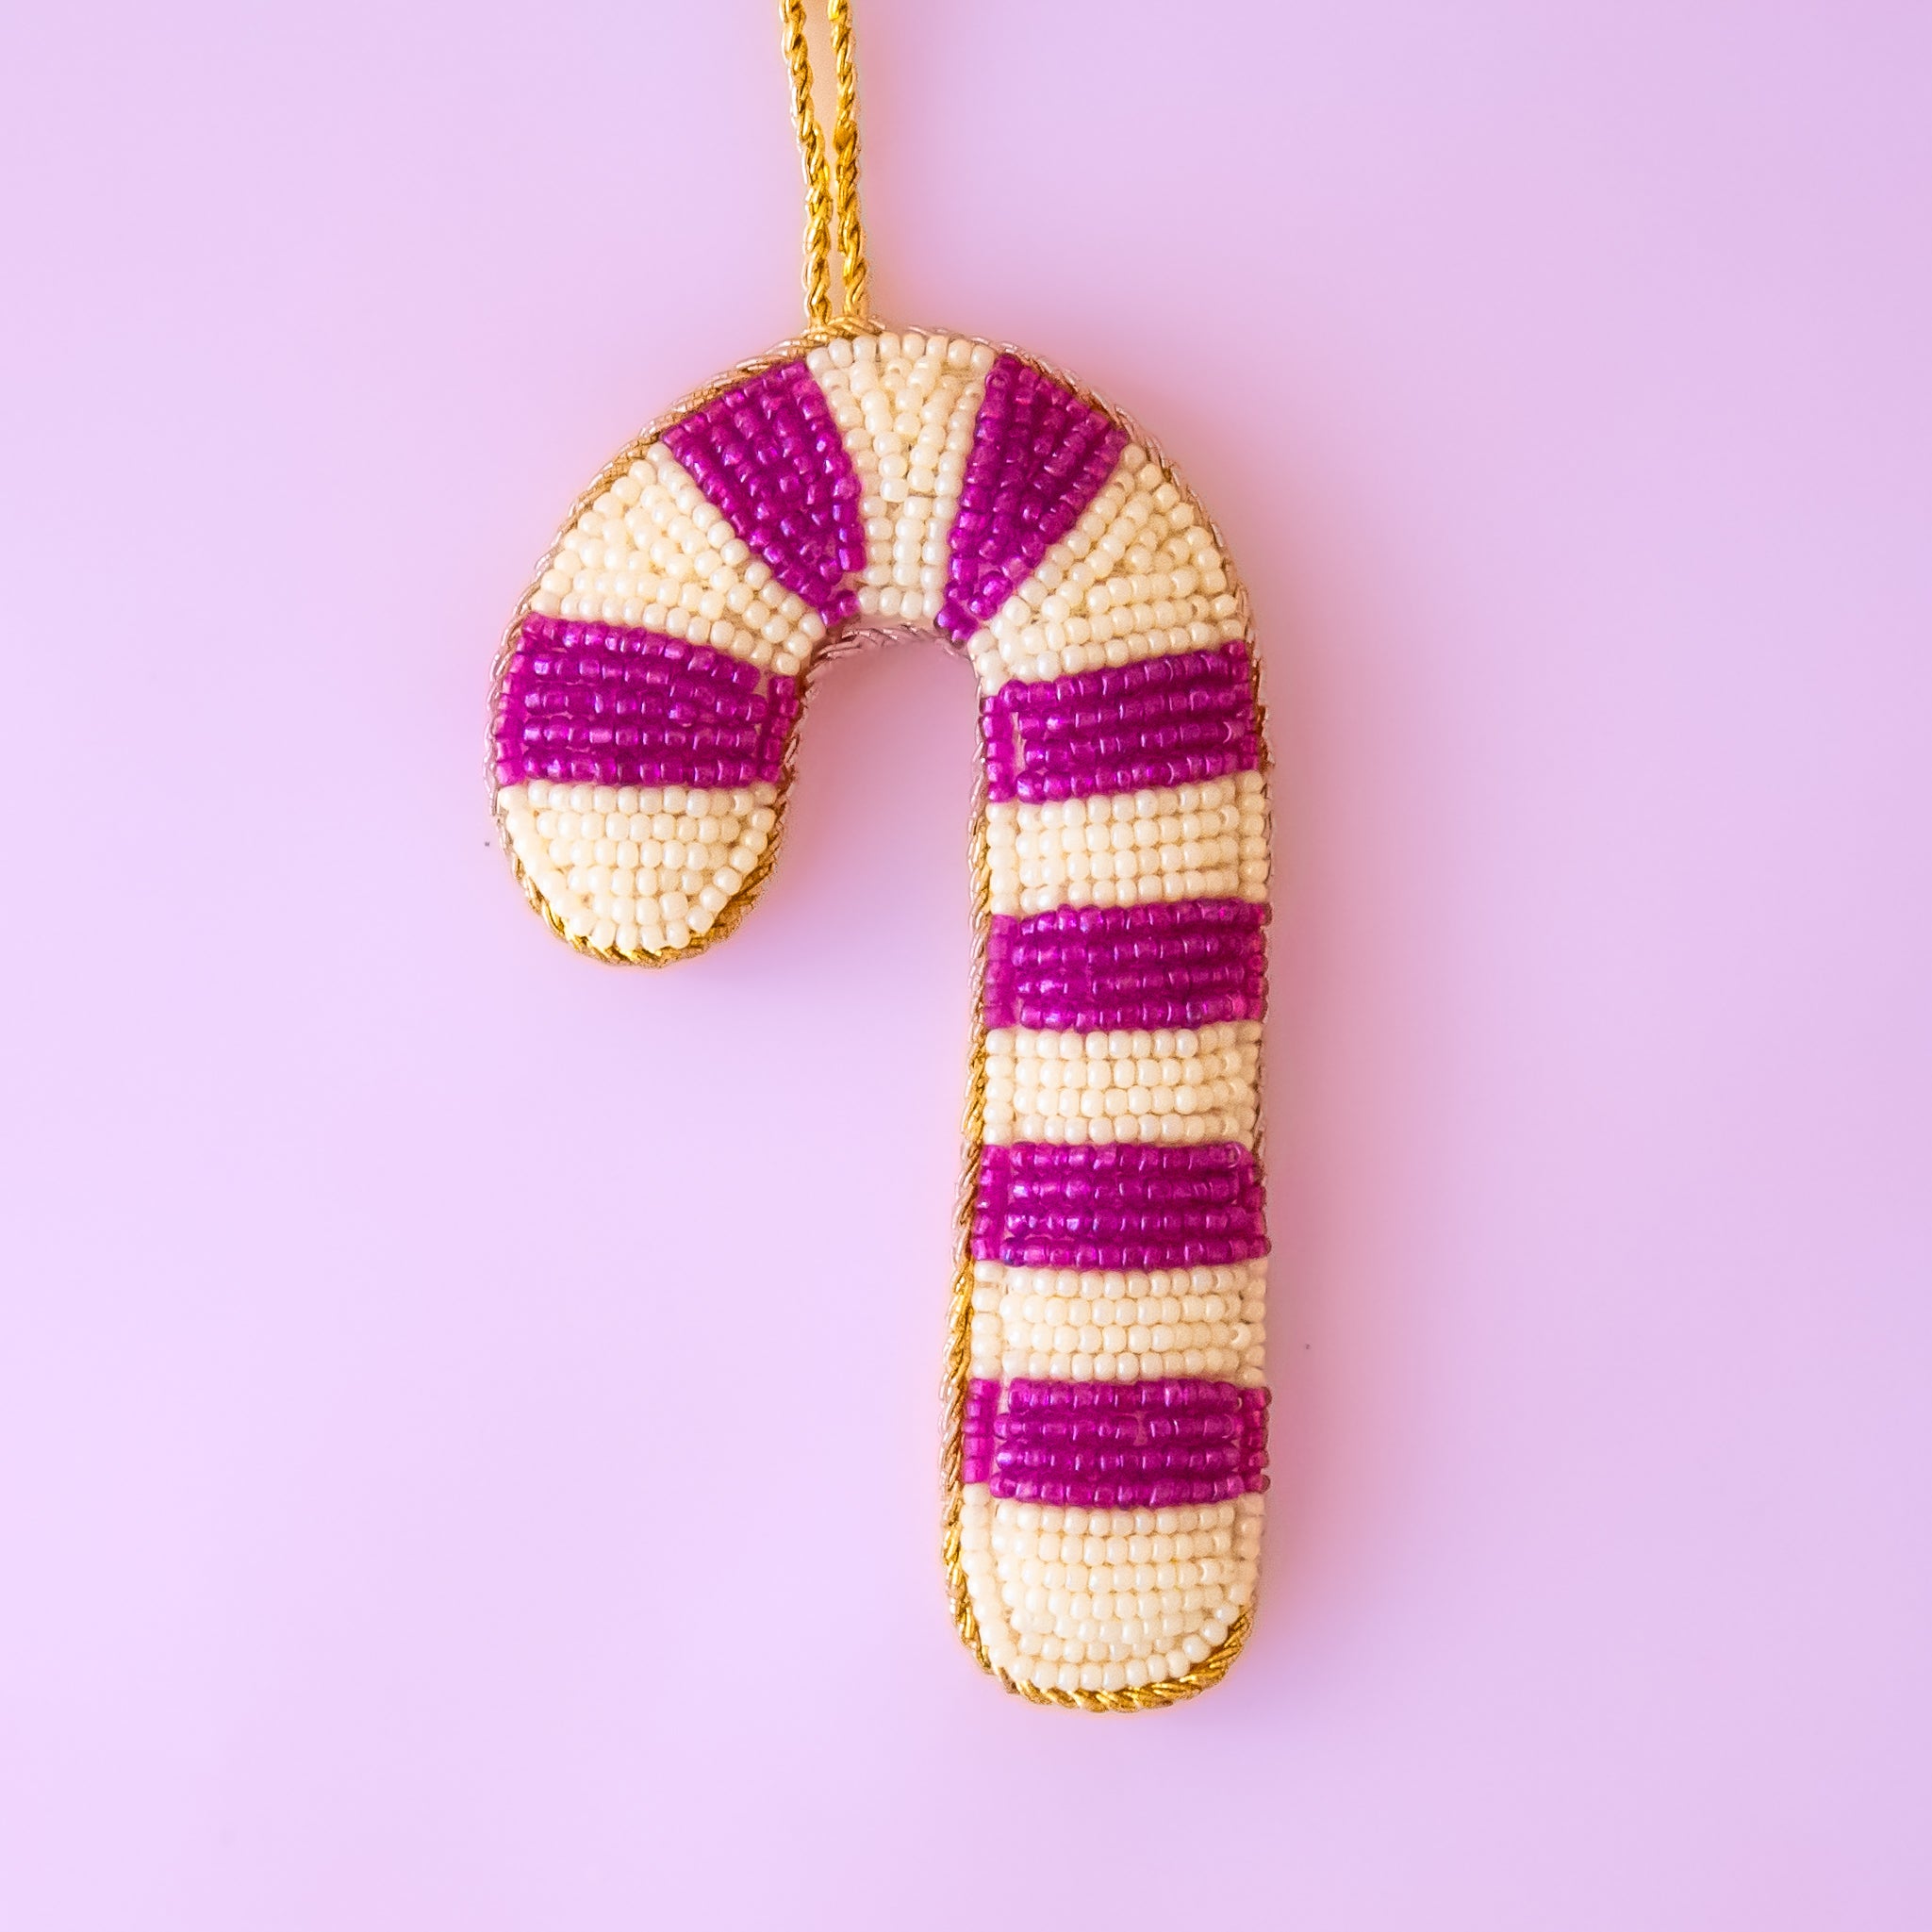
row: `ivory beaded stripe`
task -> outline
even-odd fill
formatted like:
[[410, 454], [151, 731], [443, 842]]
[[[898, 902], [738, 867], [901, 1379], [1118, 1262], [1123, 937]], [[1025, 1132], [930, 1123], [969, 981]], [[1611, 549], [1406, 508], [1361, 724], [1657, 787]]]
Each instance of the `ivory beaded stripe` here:
[[1068, 1694], [1112, 1692], [1185, 1678], [1222, 1646], [1253, 1600], [1260, 1540], [1260, 1496], [1252, 1493], [1217, 1506], [1089, 1510], [994, 1498], [984, 1485], [970, 1485], [960, 1505], [961, 1570], [990, 1663], [1002, 1675]]
[[975, 1263], [971, 1335], [971, 1376], [977, 1380], [1030, 1379], [1131, 1382], [1144, 1379], [1214, 1377], [1259, 1388], [1264, 1380], [1265, 1287], [1263, 1263], [1174, 1270], [1089, 1271], [1023, 1268], [983, 1260]]
[[986, 375], [997, 358], [991, 346], [936, 335], [926, 339], [916, 353], [882, 358], [877, 337], [865, 336], [822, 344], [807, 357], [862, 485], [861, 516], [867, 545], [866, 568], [855, 593], [862, 617], [915, 623], [936, 619], [944, 600], [950, 536]]
[[1048, 549], [1034, 572], [970, 639], [969, 649], [983, 687], [993, 690], [1010, 679], [1044, 680], [1241, 639], [1246, 635], [1244, 614], [1215, 540], [1173, 478], [1138, 445], [1130, 444], [1105, 487], [1069, 534]]
[[990, 1032], [985, 1044], [986, 1091], [984, 1139], [994, 1145], [1011, 1142], [1159, 1141], [1184, 1143], [1225, 1140], [1251, 1142], [1257, 1122], [1260, 1024], [1247, 1021], [1195, 1029], [1103, 1032], [1041, 1032], [1021, 1028]]
[[994, 802], [986, 810], [992, 907], [995, 916], [1026, 916], [1066, 906], [1123, 906], [1236, 897], [1265, 901], [1269, 857], [1268, 801], [1263, 774], [1250, 771], [1204, 784], [1147, 789], [1041, 803]]
[[1036, 1699], [1115, 1709], [1168, 1701], [1215, 1680], [1240, 1641], [1252, 1600], [1264, 1464], [1264, 1231], [1258, 1090], [1268, 869], [1268, 798], [1247, 606], [1201, 509], [1131, 423], [1031, 359], [967, 337], [856, 327], [733, 373], [638, 438], [583, 498], [526, 597], [499, 660], [492, 752], [499, 822], [529, 897], [572, 945], [602, 957], [662, 965], [725, 934], [758, 890], [780, 835], [808, 671], [854, 625], [934, 629], [966, 648], [983, 687], [984, 975], [974, 1060], [973, 1163], [954, 1303], [949, 1540], [961, 1628], [988, 1666]]
[[776, 787], [768, 784], [718, 792], [681, 787], [551, 784], [539, 780], [504, 787], [499, 800], [505, 832], [519, 865], [574, 935], [595, 949], [635, 950], [680, 948], [708, 930], [765, 853], [775, 823]]
[[665, 446], [654, 442], [630, 460], [562, 534], [528, 603], [536, 615], [597, 620], [674, 639], [692, 639], [782, 674], [796, 675], [826, 633], [822, 618], [775, 579], [768, 564], [755, 555]]

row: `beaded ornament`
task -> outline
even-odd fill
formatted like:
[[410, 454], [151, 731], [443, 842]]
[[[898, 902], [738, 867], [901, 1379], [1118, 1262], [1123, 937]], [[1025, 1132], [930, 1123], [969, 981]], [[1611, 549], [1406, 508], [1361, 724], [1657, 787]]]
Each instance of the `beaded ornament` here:
[[[661, 966], [723, 938], [755, 899], [777, 850], [811, 679], [841, 649], [910, 632], [966, 651], [980, 681], [982, 770], [973, 813], [974, 1009], [963, 1185], [946, 1375], [944, 1553], [959, 1630], [983, 1664], [1031, 1701], [1108, 1710], [1157, 1708], [1216, 1682], [1246, 1636], [1253, 1602], [1266, 1454], [1263, 1210], [1258, 1094], [1269, 854], [1267, 765], [1249, 608], [1210, 520], [1153, 443], [1118, 411], [1034, 357], [964, 335], [878, 327], [866, 315], [850, 23], [844, 0], [831, 7], [839, 83], [832, 170], [812, 107], [801, 0], [783, 0], [809, 200], [807, 334], [724, 374], [637, 437], [582, 496], [507, 627], [493, 680], [491, 776], [500, 832], [529, 901], [572, 948], [603, 960]], [[834, 204], [842, 240], [846, 309], [832, 315], [828, 269]]]

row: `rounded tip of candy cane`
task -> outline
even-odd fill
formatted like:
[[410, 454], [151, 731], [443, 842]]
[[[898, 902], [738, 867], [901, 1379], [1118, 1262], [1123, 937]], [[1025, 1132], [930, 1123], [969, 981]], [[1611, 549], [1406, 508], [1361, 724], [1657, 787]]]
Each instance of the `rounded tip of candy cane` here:
[[768, 782], [745, 785], [603, 784], [566, 779], [521, 779], [498, 786], [498, 823], [534, 905], [572, 947], [605, 960], [658, 966], [696, 951], [729, 931], [761, 884], [778, 826], [778, 788]]
[[1253, 1597], [1262, 1498], [1253, 1492], [1213, 1505], [1155, 1511], [1060, 1508], [994, 1494], [991, 1484], [962, 1485], [955, 1578], [965, 1611], [961, 1627], [989, 1670], [1016, 1691], [1036, 1700], [1103, 1710], [1150, 1708], [1192, 1695], [1219, 1680], [1246, 1640]]

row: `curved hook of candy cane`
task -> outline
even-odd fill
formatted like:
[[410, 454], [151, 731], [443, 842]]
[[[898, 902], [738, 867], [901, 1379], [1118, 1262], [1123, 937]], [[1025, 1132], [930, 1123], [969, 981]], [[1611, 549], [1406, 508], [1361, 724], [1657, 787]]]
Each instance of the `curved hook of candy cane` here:
[[980, 680], [983, 763], [973, 872], [980, 939], [966, 1167], [949, 1367], [947, 1557], [962, 1634], [1011, 1688], [1034, 1700], [1104, 1709], [1145, 1709], [1194, 1693], [1222, 1675], [1248, 1627], [1265, 1473], [1259, 1073], [1268, 862], [1266, 761], [1248, 611], [1216, 533], [1171, 468], [1126, 418], [1032, 358], [964, 337], [881, 330], [833, 334], [737, 369], [635, 441], [581, 501], [511, 627], [499, 666], [492, 753], [500, 821], [528, 894], [556, 931], [596, 957], [665, 965], [720, 938], [756, 896], [775, 850], [809, 672], [837, 640], [878, 626], [934, 631], [968, 652]]

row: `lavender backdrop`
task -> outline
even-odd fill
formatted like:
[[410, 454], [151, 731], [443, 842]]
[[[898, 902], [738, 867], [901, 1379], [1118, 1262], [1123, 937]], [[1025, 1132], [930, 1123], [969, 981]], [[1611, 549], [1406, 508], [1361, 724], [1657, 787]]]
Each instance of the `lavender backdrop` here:
[[1931, 1078], [1926, 733], [1932, 713], [1931, 16], [1913, 5], [1614, 0], [1266, 5], [1066, 0], [863, 7], [869, 210], [882, 309], [1017, 340], [1065, 362], [1157, 426], [1223, 522], [1259, 607], [1283, 768], [1272, 1081], [1278, 1468], [1263, 1619], [1236, 1677], [1206, 1701], [1135, 1722], [1070, 1719], [999, 1696], [949, 1632], [936, 1567], [933, 1431], [963, 1048], [970, 678], [933, 649], [852, 663], [823, 682], [784, 866], [729, 947], [661, 978], [596, 970], [550, 940], [509, 886], [480, 784], [484, 681], [495, 636], [553, 520], [615, 446], [685, 388], [795, 324], [798, 184], [771, 8], [728, 4], [107, 5], [14, 9], [4, 27], [9, 939], [7, 1281], [0, 1306], [0, 1921], [24, 1932], [555, 1932], [555, 1927], [1246, 1924], [1349, 1932], [1903, 1932], [1927, 1924]]

